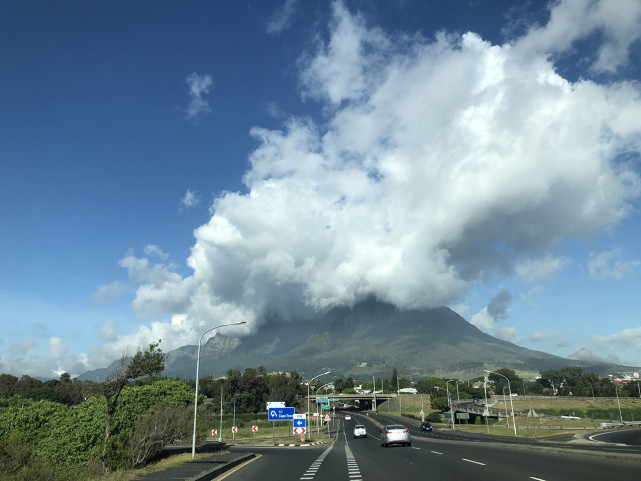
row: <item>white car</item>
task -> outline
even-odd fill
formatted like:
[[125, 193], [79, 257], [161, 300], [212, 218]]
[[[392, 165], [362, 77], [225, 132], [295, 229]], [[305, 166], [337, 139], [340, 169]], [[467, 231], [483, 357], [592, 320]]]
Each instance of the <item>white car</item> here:
[[364, 425], [356, 425], [354, 428], [353, 434], [353, 438], [356, 438], [367, 437], [366, 429]]
[[352, 415], [345, 415], [345, 421], [348, 421], [352, 419], [351, 416]]

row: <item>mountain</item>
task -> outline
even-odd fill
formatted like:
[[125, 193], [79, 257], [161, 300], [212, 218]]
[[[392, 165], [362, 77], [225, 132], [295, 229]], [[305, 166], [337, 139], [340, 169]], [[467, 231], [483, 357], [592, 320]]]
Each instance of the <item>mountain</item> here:
[[[322, 319], [314, 321], [297, 320], [289, 322], [277, 316], [267, 321], [252, 334], [244, 337], [229, 337], [220, 332], [201, 346], [200, 361], [200, 375], [222, 376], [230, 369], [264, 366], [267, 371], [296, 371], [308, 377], [330, 369], [334, 377], [350, 375], [357, 378], [389, 377], [395, 367], [402, 377], [421, 378], [433, 376], [465, 379], [482, 375], [484, 369], [508, 368], [527, 373], [573, 366], [583, 367], [586, 371], [604, 374], [633, 369], [608, 363], [565, 358], [517, 346], [484, 333], [447, 307], [421, 310], [404, 310], [371, 298], [352, 307], [337, 307], [328, 311]], [[191, 345], [167, 352], [164, 376], [190, 379], [195, 377], [197, 346]], [[79, 378], [101, 381], [114, 366], [82, 374]]]

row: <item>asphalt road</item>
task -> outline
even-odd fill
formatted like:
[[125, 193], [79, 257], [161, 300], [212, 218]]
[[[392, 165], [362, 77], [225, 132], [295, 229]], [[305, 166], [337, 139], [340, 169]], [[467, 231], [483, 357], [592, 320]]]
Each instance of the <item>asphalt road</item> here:
[[625, 430], [618, 430], [595, 434], [590, 436], [590, 439], [596, 441], [603, 442], [624, 444], [630, 446], [641, 446], [641, 429], [627, 429]]
[[[593, 452], [577, 453], [572, 450], [541, 446], [530, 447], [505, 443], [483, 442], [470, 442], [460, 439], [442, 438], [440, 432], [424, 433], [412, 432], [412, 447], [381, 447], [378, 422], [386, 422], [383, 416], [367, 417], [359, 414], [350, 421], [341, 422], [336, 442], [315, 447], [257, 448], [232, 447], [232, 451], [251, 451], [261, 456], [226, 477], [229, 481], [263, 481], [267, 479], [306, 481], [367, 481], [413, 479], [496, 481], [497, 479], [558, 481], [570, 479], [607, 479], [611, 481], [637, 479], [641, 470], [641, 462], [626, 462], [626, 454], [621, 454], [614, 458], [597, 455]], [[352, 439], [352, 428], [357, 423], [367, 426], [368, 434], [367, 439]]]

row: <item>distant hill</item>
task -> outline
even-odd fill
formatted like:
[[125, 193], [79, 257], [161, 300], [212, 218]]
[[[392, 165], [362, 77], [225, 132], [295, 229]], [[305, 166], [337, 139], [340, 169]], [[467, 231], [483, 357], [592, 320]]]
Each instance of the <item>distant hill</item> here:
[[[325, 370], [331, 370], [334, 377], [350, 375], [357, 378], [389, 377], [395, 367], [403, 377], [420, 378], [433, 376], [465, 379], [482, 375], [484, 369], [508, 368], [523, 372], [529, 372], [575, 366], [603, 375], [633, 369], [627, 367], [595, 361], [572, 360], [517, 346], [484, 333], [447, 307], [422, 310], [405, 310], [371, 299], [350, 307], [337, 307], [328, 311], [322, 320], [313, 322], [303, 320], [288, 322], [279, 318], [272, 318], [250, 335], [242, 337], [230, 337], [219, 333], [201, 347], [200, 375], [224, 375], [230, 368], [242, 370], [248, 367], [264, 366], [267, 371], [296, 371], [307, 376], [315, 375]], [[195, 377], [197, 346], [189, 345], [167, 352], [164, 376], [190, 379]], [[114, 366], [82, 374], [79, 378], [102, 381]]]

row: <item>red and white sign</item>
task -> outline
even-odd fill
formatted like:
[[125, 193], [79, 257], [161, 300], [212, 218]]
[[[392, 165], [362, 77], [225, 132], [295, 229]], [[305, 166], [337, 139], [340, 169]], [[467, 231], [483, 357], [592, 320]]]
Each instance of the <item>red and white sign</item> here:
[[293, 429], [295, 435], [296, 434], [301, 434], [301, 435], [306, 433], [306, 428], [302, 427], [297, 427]]
[[218, 430], [214, 429], [212, 431], [212, 436], [217, 436], [217, 431]]
[[258, 431], [258, 427], [259, 426], [255, 425], [253, 427], [252, 425], [252, 430], [254, 433]]
[[324, 418], [325, 421], [329, 421], [330, 419], [330, 418], [329, 414], [326, 414]]
[[232, 432], [235, 433], [239, 432], [238, 431], [238, 430], [237, 426], [233, 426], [232, 428]]

